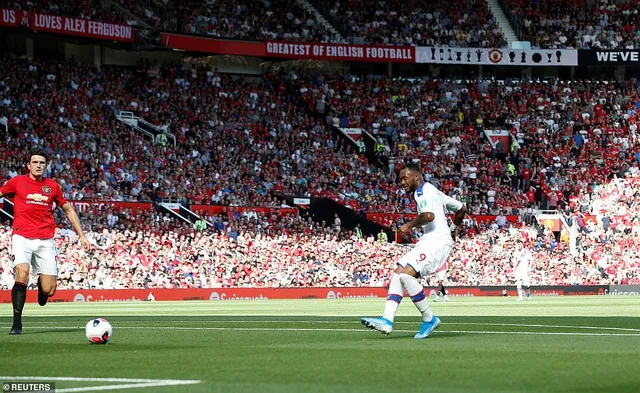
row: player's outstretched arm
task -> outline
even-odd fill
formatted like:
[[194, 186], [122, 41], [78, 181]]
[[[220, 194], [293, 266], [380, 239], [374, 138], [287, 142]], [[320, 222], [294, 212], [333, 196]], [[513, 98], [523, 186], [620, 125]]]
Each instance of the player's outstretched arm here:
[[85, 236], [81, 225], [80, 220], [75, 210], [69, 202], [67, 202], [61, 207], [67, 216], [73, 227], [75, 231], [78, 235], [83, 246], [87, 251], [91, 249], [91, 244]]

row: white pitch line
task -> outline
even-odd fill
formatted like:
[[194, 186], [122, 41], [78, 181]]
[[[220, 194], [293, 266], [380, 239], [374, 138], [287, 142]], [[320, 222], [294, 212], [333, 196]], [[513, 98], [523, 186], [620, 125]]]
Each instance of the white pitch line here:
[[92, 391], [115, 390], [120, 390], [136, 388], [161, 387], [167, 386], [186, 385], [194, 383], [187, 383], [180, 381], [175, 382], [154, 382], [142, 383], [120, 384], [110, 385], [88, 386], [84, 387], [72, 388], [56, 389], [55, 392], [58, 393], [64, 393], [87, 392]]
[[[186, 327], [164, 326], [117, 326], [116, 329], [135, 330], [162, 330], [185, 331], [259, 331], [270, 332], [275, 331], [298, 332], [349, 332], [360, 333], [369, 331], [362, 329], [350, 329], [338, 328], [334, 329], [328, 328], [255, 328], [233, 327]], [[465, 330], [442, 330], [442, 332], [476, 334], [502, 334], [509, 335], [513, 334], [534, 335], [556, 335], [579, 336], [605, 336], [640, 337], [640, 334], [622, 333], [593, 333], [571, 332], [541, 332], [519, 331], [487, 331]], [[46, 329], [61, 329], [78, 330], [84, 328], [81, 326], [74, 327], [64, 326], [31, 326], [30, 328], [39, 330]], [[412, 333], [416, 330], [399, 330], [397, 329], [393, 332]]]
[[[607, 327], [587, 326], [561, 325], [525, 324], [493, 323], [466, 322], [444, 322], [448, 325], [492, 326], [505, 327], [529, 327], [552, 328], [575, 329], [602, 330], [640, 332], [640, 329], [634, 328]], [[356, 324], [360, 321], [355, 320], [344, 320], [332, 321], [324, 320], [320, 321], [312, 320], [195, 320], [191, 321], [187, 320], [163, 320], [157, 322], [166, 323], [216, 323], [218, 324], [227, 323], [284, 323], [293, 324], [298, 323], [321, 324]], [[404, 324], [415, 324], [418, 322], [402, 321], [395, 321], [393, 325]], [[153, 323], [156, 321], [138, 320], [134, 320], [128, 319], [127, 322]], [[59, 323], [59, 321], [38, 321], [37, 324], [50, 324]], [[11, 322], [0, 322], [0, 325], [10, 326]]]
[[49, 381], [58, 382], [56, 381], [77, 382], [116, 382], [139, 383], [162, 382], [181, 382], [187, 384], [196, 384], [202, 382], [199, 380], [185, 380], [163, 379], [150, 379], [128, 378], [95, 377], [63, 377], [41, 376], [0, 376], [0, 379], [4, 380], [8, 380], [12, 379], [17, 380], [28, 380]]
[[146, 379], [110, 378], [95, 378], [73, 377], [56, 377], [34, 376], [0, 376], [0, 380], [9, 381], [19, 380], [24, 381], [49, 381], [54, 382], [58, 381], [63, 382], [121, 382], [118, 384], [92, 386], [88, 386], [73, 388], [56, 389], [56, 393], [70, 393], [96, 391], [111, 390], [120, 390], [136, 388], [158, 387], [184, 385], [199, 384], [201, 380], [168, 380]]

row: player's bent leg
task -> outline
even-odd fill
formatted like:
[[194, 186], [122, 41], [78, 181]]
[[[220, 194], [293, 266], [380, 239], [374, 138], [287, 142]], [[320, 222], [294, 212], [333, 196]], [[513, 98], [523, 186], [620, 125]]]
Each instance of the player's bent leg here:
[[57, 286], [57, 277], [58, 271], [57, 266], [55, 245], [52, 239], [47, 239], [45, 240], [40, 240], [36, 249], [33, 254], [34, 258], [32, 265], [34, 275], [38, 275], [38, 302], [40, 306], [46, 305], [49, 297], [55, 294]]
[[57, 287], [57, 276], [53, 275], [41, 274], [38, 277], [38, 302], [41, 307], [47, 304], [48, 298], [54, 295], [56, 291]]
[[22, 313], [25, 305], [29, 273], [29, 264], [25, 262], [14, 263], [15, 282], [11, 292], [12, 296], [13, 314], [13, 322], [10, 334], [13, 335], [18, 335], [22, 334]]
[[393, 323], [398, 307], [402, 300], [403, 296], [403, 290], [399, 275], [403, 271], [403, 267], [399, 265], [392, 275], [389, 286], [388, 293], [382, 318], [362, 318], [361, 323], [366, 327], [370, 329], [379, 331], [386, 335], [390, 334], [393, 329]]
[[431, 312], [423, 286], [416, 280], [419, 276], [418, 272], [412, 267], [408, 265], [400, 276], [400, 278], [404, 288], [408, 293], [417, 309], [419, 310], [422, 315], [422, 320], [423, 322], [419, 331], [415, 336], [415, 338], [427, 338], [440, 324], [440, 320]]

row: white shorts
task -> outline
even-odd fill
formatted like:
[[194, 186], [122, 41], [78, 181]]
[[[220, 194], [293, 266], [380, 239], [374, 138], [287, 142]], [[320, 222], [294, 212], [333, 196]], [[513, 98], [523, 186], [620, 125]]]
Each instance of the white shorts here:
[[24, 263], [29, 263], [31, 266], [32, 274], [37, 275], [41, 274], [58, 276], [57, 261], [57, 252], [53, 238], [49, 239], [28, 239], [16, 234], [12, 235], [12, 248], [13, 266]]
[[444, 275], [446, 276], [446, 262], [452, 250], [451, 245], [434, 245], [427, 242], [418, 242], [415, 247], [397, 262], [398, 265], [404, 267], [408, 265], [410, 266], [423, 277], [435, 273], [445, 263]]
[[529, 276], [525, 274], [521, 274], [523, 275], [516, 275], [516, 285], [519, 286], [523, 286], [527, 287], [531, 285]]

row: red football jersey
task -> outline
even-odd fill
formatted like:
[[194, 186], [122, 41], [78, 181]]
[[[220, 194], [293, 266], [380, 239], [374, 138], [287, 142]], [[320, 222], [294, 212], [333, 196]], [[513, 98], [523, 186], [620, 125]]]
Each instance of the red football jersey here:
[[56, 226], [53, 214], [53, 203], [55, 202], [57, 206], [63, 206], [67, 202], [58, 183], [45, 177], [42, 181], [37, 181], [32, 179], [27, 175], [16, 176], [5, 183], [0, 189], [3, 196], [14, 195], [14, 210], [13, 233], [29, 239], [46, 239], [53, 238]]

